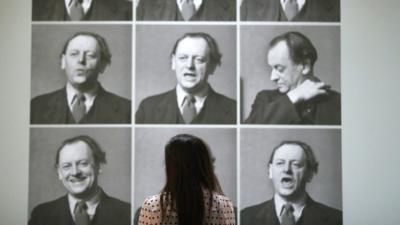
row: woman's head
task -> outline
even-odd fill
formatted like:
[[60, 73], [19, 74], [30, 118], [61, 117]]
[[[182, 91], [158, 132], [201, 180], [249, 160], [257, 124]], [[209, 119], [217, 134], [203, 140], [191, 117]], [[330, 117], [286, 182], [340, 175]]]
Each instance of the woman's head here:
[[206, 189], [219, 192], [219, 189], [214, 172], [213, 165], [213, 160], [209, 149], [205, 142], [198, 137], [188, 134], [180, 134], [171, 138], [165, 147], [165, 158], [167, 182], [166, 187], [167, 191], [174, 191], [181, 185], [198, 185]]

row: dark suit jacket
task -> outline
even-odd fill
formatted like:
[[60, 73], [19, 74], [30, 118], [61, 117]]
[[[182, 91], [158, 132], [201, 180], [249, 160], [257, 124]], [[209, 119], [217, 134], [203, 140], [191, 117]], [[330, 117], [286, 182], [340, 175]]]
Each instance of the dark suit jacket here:
[[[69, 207], [67, 195], [64, 196], [52, 201], [40, 204], [33, 209], [28, 225], [74, 225], [73, 217], [72, 216]], [[97, 206], [95, 214], [92, 220], [91, 225], [130, 225], [130, 204], [111, 197], [103, 193], [99, 205]]]
[[[340, 0], [306, 0], [306, 4], [304, 5], [302, 9], [299, 13], [294, 19], [294, 21], [315, 21], [336, 22], [340, 21]], [[241, 21], [279, 21], [282, 10], [280, 0], [243, 0], [241, 7]], [[286, 14], [284, 17], [286, 18]]]
[[340, 94], [334, 91], [328, 91], [328, 94], [324, 96], [318, 96], [306, 102], [304, 102], [296, 106], [289, 99], [286, 94], [282, 94], [277, 90], [263, 90], [257, 94], [256, 98], [252, 106], [251, 112], [249, 116], [245, 121], [245, 123], [256, 124], [308, 124], [331, 125], [341, 125], [341, 99]]
[[[88, 113], [89, 119], [84, 123], [130, 123], [131, 119], [131, 102], [128, 100], [106, 91], [100, 86], [99, 87], [98, 92], [93, 104]], [[65, 86], [63, 88], [53, 92], [35, 97], [31, 101], [31, 124], [66, 124], [68, 113], [70, 113], [67, 100]]]
[[[176, 15], [180, 13], [175, 0], [140, 0], [139, 4], [137, 8], [137, 20], [163, 20], [172, 21], [176, 20]], [[236, 20], [236, 7], [235, 0], [204, 0], [201, 6], [197, 12], [191, 20], [204, 21], [225, 21]]]
[[[132, 20], [132, 3], [124, 0], [93, 0], [91, 7], [88, 12], [84, 19], [85, 20], [92, 20], [96, 21], [103, 20]], [[32, 19], [35, 21], [61, 21], [68, 20], [69, 16], [65, 8], [64, 0], [33, 0], [33, 4]]]
[[[310, 198], [308, 198], [306, 205], [299, 220], [295, 225], [342, 225], [342, 215], [341, 211], [335, 209], [314, 201]], [[277, 216], [273, 199], [270, 200], [257, 205], [246, 208], [241, 211], [241, 225], [281, 225]]]
[[[141, 102], [136, 113], [136, 123], [161, 123], [174, 124], [179, 123], [180, 111], [177, 102], [176, 90], [174, 89], [158, 95], [148, 97]], [[236, 124], [236, 101], [229, 98], [216, 92], [210, 88], [208, 96], [205, 101], [201, 111], [192, 123], [195, 124]]]

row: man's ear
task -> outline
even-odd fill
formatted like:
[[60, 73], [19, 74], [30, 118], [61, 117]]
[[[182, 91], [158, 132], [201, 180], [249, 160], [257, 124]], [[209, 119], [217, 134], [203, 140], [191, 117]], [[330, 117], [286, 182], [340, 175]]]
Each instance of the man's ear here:
[[268, 178], [271, 179], [272, 179], [272, 173], [271, 164], [268, 164]]
[[176, 69], [175, 60], [175, 55], [173, 55], [175, 54], [171, 55], [171, 69], [174, 70]]
[[58, 179], [61, 180], [62, 180], [62, 175], [58, 166], [57, 166], [56, 170], [57, 170]]
[[65, 54], [62, 54], [60, 61], [62, 62], [60, 62], [61, 66], [61, 69], [64, 70], [65, 68]]
[[216, 69], [217, 65], [213, 63], [210, 63], [210, 65], [208, 71], [208, 75], [213, 75]]
[[308, 60], [305, 60], [302, 64], [303, 67], [301, 73], [302, 71], [302, 75], [309, 75], [311, 71], [311, 64], [310, 60], [306, 59]]

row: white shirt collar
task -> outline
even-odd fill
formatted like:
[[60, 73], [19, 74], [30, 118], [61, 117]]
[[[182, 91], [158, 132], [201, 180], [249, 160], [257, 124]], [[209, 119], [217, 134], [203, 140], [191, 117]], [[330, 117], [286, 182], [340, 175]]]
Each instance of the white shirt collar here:
[[[298, 6], [299, 11], [302, 9], [306, 2], [306, 0], [297, 0]], [[285, 4], [287, 0], [280, 0], [282, 8], [284, 9], [285, 8]]]
[[[209, 89], [208, 84], [205, 89], [195, 95], [193, 95], [196, 101], [195, 102], [196, 113], [199, 113], [201, 110], [208, 95]], [[184, 90], [178, 84], [176, 87], [177, 100], [178, 106], [180, 110], [181, 114], [183, 111], [183, 107], [185, 98], [188, 93]]]
[[[92, 198], [85, 200], [85, 202], [88, 208], [87, 207], [87, 212], [91, 220], [94, 217], [96, 210], [97, 207], [100, 202], [102, 193], [101, 189], [99, 188], [95, 195]], [[78, 199], [73, 196], [69, 194], [68, 195], [68, 201], [71, 214], [74, 219], [74, 211], [77, 203], [83, 200]]]
[[[204, 0], [193, 0], [193, 2], [195, 6], [196, 11], [200, 8], [203, 1]], [[179, 10], [182, 11], [182, 5], [185, 0], [176, 0]]]
[[294, 216], [296, 221], [297, 222], [301, 216], [303, 210], [306, 205], [307, 194], [304, 198], [299, 201], [295, 202], [288, 202], [281, 197], [280, 195], [276, 194], [274, 196], [275, 209], [277, 216], [279, 219], [280, 220], [282, 212], [283, 212], [283, 207], [286, 203], [290, 203], [293, 207], [294, 210], [293, 213]]
[[[85, 96], [85, 102], [86, 112], [88, 112], [93, 105], [94, 103], [94, 101], [97, 95], [98, 87], [99, 85], [97, 84], [93, 89], [88, 91], [82, 94]], [[68, 105], [71, 112], [73, 107], [74, 97], [78, 92], [69, 82], [67, 82], [66, 89]]]
[[[83, 9], [85, 14], [89, 11], [91, 4], [93, 0], [82, 0], [82, 7]], [[73, 0], [63, 0], [65, 1], [65, 5], [68, 12], [69, 15], [70, 13], [70, 4], [71, 4]]]

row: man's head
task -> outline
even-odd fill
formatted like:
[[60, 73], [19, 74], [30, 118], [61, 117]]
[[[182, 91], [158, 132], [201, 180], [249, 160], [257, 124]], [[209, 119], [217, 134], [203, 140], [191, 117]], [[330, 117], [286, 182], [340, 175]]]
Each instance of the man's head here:
[[89, 136], [78, 136], [73, 138], [65, 140], [59, 148], [58, 148], [56, 156], [56, 161], [55, 165], [57, 169], [58, 177], [62, 182], [69, 194], [77, 198], [83, 199], [92, 196], [96, 191], [98, 187], [97, 181], [97, 177], [100, 171], [100, 165], [106, 163], [105, 152], [101, 150], [100, 146]]
[[269, 44], [268, 59], [268, 63], [272, 69], [270, 79], [277, 84], [278, 90], [282, 93], [286, 93], [289, 91], [294, 89], [309, 77], [313, 75], [313, 68], [314, 64], [317, 59], [317, 51], [309, 39], [299, 32], [288, 32], [274, 38]]
[[276, 193], [286, 200], [295, 200], [304, 195], [306, 191], [306, 184], [311, 181], [313, 175], [317, 173], [318, 169], [318, 163], [310, 146], [300, 141], [284, 141], [274, 148], [269, 160], [269, 178], [272, 179], [273, 185]]
[[205, 33], [187, 33], [180, 37], [176, 42], [172, 50], [171, 56], [172, 68], [175, 72], [178, 85], [187, 92], [194, 94], [204, 89], [207, 85], [208, 76], [214, 73], [215, 69], [221, 62], [221, 56], [217, 43], [213, 37]]
[[89, 89], [96, 85], [99, 74], [104, 73], [105, 67], [111, 63], [111, 54], [104, 38], [97, 34], [88, 32], [79, 32], [69, 38], [64, 45], [61, 55], [61, 67], [65, 72], [69, 83], [77, 89]]

